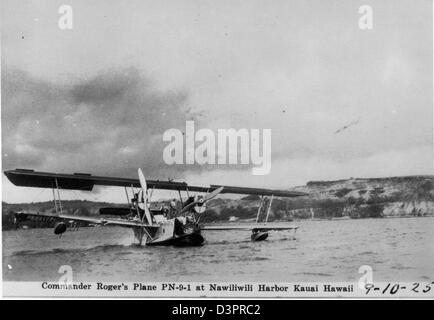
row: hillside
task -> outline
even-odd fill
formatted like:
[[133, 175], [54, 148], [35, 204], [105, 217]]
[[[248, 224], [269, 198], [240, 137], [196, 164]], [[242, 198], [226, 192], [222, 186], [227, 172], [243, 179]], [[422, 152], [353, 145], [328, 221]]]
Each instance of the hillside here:
[[[406, 177], [395, 177], [363, 179], [353, 179], [333, 181], [316, 181], [308, 182], [306, 186], [294, 188], [294, 190], [309, 192], [308, 202], [311, 208], [319, 213], [327, 214], [321, 204], [324, 201], [329, 204], [333, 203], [340, 208], [334, 215], [344, 216], [348, 216], [352, 218], [375, 217], [404, 216], [419, 216], [434, 215], [434, 176], [410, 176]], [[318, 208], [315, 210], [315, 204], [320, 204]]]
[[[409, 176], [405, 177], [373, 178], [369, 179], [352, 178], [346, 180], [328, 181], [312, 181], [303, 186], [293, 188], [290, 190], [307, 192], [308, 196], [286, 199], [274, 199], [269, 216], [269, 221], [278, 220], [307, 219], [313, 218], [320, 219], [326, 219], [346, 217], [353, 218], [413, 216], [434, 216], [434, 176]], [[243, 219], [251, 219], [256, 218], [259, 201], [258, 197], [251, 196], [236, 200], [221, 198], [211, 200], [206, 213], [201, 216], [201, 222], [226, 221], [232, 217]], [[3, 229], [13, 228], [13, 217], [11, 212], [20, 210], [46, 212], [54, 212], [53, 202], [42, 202], [18, 204], [10, 204], [3, 202], [2, 212], [3, 222]], [[105, 206], [121, 206], [118, 204], [76, 200], [62, 202], [63, 209], [69, 214], [87, 216], [93, 216], [98, 215], [98, 208]], [[261, 219], [265, 218], [266, 212], [261, 213]], [[43, 226], [41, 225], [34, 225], [30, 227]]]

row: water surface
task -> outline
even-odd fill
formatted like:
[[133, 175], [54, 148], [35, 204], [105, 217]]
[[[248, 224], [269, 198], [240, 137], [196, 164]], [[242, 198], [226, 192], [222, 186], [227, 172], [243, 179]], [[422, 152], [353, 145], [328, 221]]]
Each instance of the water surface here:
[[223, 281], [279, 282], [318, 281], [357, 281], [361, 275], [357, 272], [361, 265], [370, 265], [373, 269], [374, 281], [425, 281], [434, 279], [434, 217], [418, 218], [341, 220], [321, 221], [299, 221], [294, 223], [300, 226], [294, 237], [294, 232], [270, 232], [270, 238], [262, 242], [250, 242], [250, 232], [228, 231], [204, 231], [206, 242], [204, 246], [185, 248], [136, 246], [132, 230], [116, 227], [82, 228], [77, 231], [67, 232], [61, 237], [54, 235], [52, 229], [39, 229], [8, 231], [3, 232], [3, 279], [17, 281], [57, 281], [59, 277], [59, 266], [70, 265], [73, 270], [74, 281], [200, 281], [208, 282]]

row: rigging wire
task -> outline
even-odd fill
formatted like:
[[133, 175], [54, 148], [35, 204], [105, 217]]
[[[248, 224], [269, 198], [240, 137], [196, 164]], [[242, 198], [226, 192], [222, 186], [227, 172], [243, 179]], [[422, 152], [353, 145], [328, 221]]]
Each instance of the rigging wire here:
[[30, 202], [30, 203], [34, 202], [35, 198], [39, 197], [42, 193], [46, 191], [47, 189], [44, 188], [35, 195], [33, 197]]

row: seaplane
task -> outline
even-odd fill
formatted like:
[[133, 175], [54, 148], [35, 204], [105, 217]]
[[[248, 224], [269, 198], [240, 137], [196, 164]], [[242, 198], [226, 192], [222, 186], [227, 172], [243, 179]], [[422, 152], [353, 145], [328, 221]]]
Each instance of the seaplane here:
[[[26, 187], [47, 188], [52, 189], [55, 213], [23, 212], [13, 212], [16, 225], [25, 220], [42, 221], [49, 221], [54, 223], [54, 234], [62, 236], [71, 226], [75, 227], [81, 223], [96, 226], [117, 226], [132, 229], [139, 245], [151, 245], [196, 246], [204, 245], [205, 240], [201, 231], [211, 230], [216, 231], [226, 230], [251, 231], [251, 241], [262, 241], [267, 239], [269, 231], [297, 230], [298, 226], [294, 225], [283, 226], [279, 225], [275, 226], [267, 224], [272, 202], [274, 197], [295, 197], [308, 195], [302, 192], [217, 185], [211, 185], [206, 187], [190, 185], [184, 182], [152, 180], [146, 180], [143, 172], [139, 167], [138, 172], [138, 179], [97, 176], [85, 173], [64, 174], [60, 173], [40, 172], [28, 169], [7, 170], [3, 173], [15, 186]], [[220, 194], [234, 194], [257, 195], [260, 200], [255, 223], [251, 225], [206, 225], [200, 224], [200, 215], [206, 214], [206, 203]], [[60, 198], [60, 190], [92, 191], [95, 185], [101, 186], [124, 187], [128, 205], [121, 207], [105, 207], [99, 208], [99, 216], [93, 217], [82, 217], [65, 213]], [[167, 207], [152, 208], [150, 198], [154, 189], [171, 190], [179, 194], [180, 206], [173, 201]], [[258, 222], [261, 214], [266, 214], [265, 221]], [[184, 202], [181, 192], [187, 192], [187, 198]], [[191, 192], [196, 194], [190, 197]]]

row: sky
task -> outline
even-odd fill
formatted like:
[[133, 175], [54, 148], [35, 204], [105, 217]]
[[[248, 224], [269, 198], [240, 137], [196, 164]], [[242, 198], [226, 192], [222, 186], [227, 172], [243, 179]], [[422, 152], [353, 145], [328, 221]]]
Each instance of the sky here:
[[[174, 179], [194, 184], [220, 184], [258, 187], [287, 188], [315, 180], [345, 179], [352, 177], [377, 177], [433, 174], [432, 55], [432, 0], [406, 1], [277, 0], [272, 2], [262, 0], [240, 1], [174, 0], [158, 1], [70, 0], [67, 4], [73, 9], [73, 29], [64, 31], [58, 27], [59, 7], [66, 3], [52, 0], [17, 1], [5, 0], [1, 4], [1, 79], [2, 169], [26, 168], [64, 173], [85, 172], [101, 175], [136, 177], [139, 166], [149, 179]], [[272, 129], [271, 172], [264, 176], [253, 176], [249, 166], [233, 166], [167, 165], [163, 160], [163, 133], [170, 128], [184, 129], [186, 120], [194, 120], [197, 128], [222, 129]], [[2, 198], [6, 202], [39, 201], [50, 199], [50, 191], [15, 187], [2, 175]], [[65, 191], [63, 197], [122, 202], [123, 191], [108, 188], [89, 194]], [[373, 29], [359, 29], [359, 6], [367, 4], [373, 8]]]

